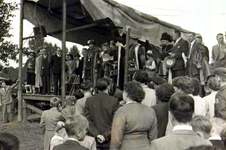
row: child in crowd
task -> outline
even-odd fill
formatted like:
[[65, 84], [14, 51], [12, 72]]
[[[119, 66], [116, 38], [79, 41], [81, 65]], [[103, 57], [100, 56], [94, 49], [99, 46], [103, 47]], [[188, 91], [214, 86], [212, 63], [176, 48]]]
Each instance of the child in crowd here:
[[195, 116], [191, 121], [191, 125], [193, 129], [199, 136], [205, 138], [203, 139], [208, 139], [210, 137], [210, 133], [212, 128], [212, 125], [209, 119], [206, 117], [199, 115]]
[[63, 120], [66, 120], [68, 116], [76, 115], [77, 114], [76, 105], [75, 107], [76, 99], [74, 96], [66, 96], [65, 100], [66, 104], [66, 107], [62, 109], [62, 114]]
[[50, 100], [50, 105], [52, 108], [48, 110], [44, 111], [43, 112], [41, 117], [40, 126], [43, 130], [45, 134], [44, 137], [44, 150], [49, 150], [50, 146], [50, 141], [52, 137], [53, 137], [55, 132], [54, 132], [61, 115], [61, 100], [57, 97], [52, 97]]
[[211, 137], [209, 139], [213, 146], [220, 148], [223, 150], [225, 150], [225, 147], [222, 140], [221, 135], [223, 131], [226, 127], [226, 125], [224, 121], [222, 119], [218, 118], [214, 118], [211, 120], [212, 124]]
[[12, 106], [13, 100], [11, 94], [12, 89], [16, 87], [18, 85], [19, 81], [18, 79], [16, 82], [16, 83], [11, 86], [6, 85], [5, 81], [1, 81], [0, 84], [1, 84], [0, 93], [0, 105], [4, 106], [3, 107], [3, 112], [2, 116], [3, 114], [2, 122], [4, 122], [5, 123], [9, 121], [10, 123], [12, 120]]

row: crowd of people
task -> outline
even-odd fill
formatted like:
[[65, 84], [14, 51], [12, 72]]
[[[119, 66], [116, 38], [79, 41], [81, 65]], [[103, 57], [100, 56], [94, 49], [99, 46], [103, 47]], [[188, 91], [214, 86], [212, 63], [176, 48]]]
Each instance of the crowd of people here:
[[[78, 88], [73, 95], [67, 96], [64, 103], [57, 97], [50, 98], [50, 105], [52, 108], [43, 112], [41, 117], [40, 126], [43, 130], [44, 136], [44, 150], [76, 149], [103, 150], [107, 149], [116, 150], [179, 150], [202, 149], [225, 149], [226, 144], [226, 45], [224, 42], [223, 34], [217, 34], [218, 45], [213, 46], [211, 60], [209, 57], [209, 52], [207, 47], [203, 45], [201, 36], [193, 33], [187, 33], [188, 41], [182, 38], [180, 31], [175, 30], [172, 37], [169, 33], [163, 33], [160, 40], [161, 42], [160, 48], [149, 49], [137, 39], [130, 39], [129, 62], [129, 68], [133, 68], [135, 73], [129, 74], [130, 81], [124, 84], [124, 70], [125, 47], [120, 39], [103, 44], [98, 49], [94, 40], [88, 40], [89, 48], [81, 50], [83, 54], [78, 60], [74, 60], [72, 54], [67, 55], [66, 67], [67, 81], [74, 74], [78, 76], [80, 80]], [[39, 55], [36, 58], [34, 53], [30, 53], [30, 57], [27, 62], [27, 82], [30, 92], [46, 94], [50, 94], [50, 69], [53, 74], [54, 80], [54, 94], [59, 96], [61, 84], [61, 50], [57, 49], [56, 54], [51, 57], [48, 56], [46, 48], [42, 48]], [[10, 106], [2, 101], [2, 105], [5, 107], [4, 112], [8, 112]]]

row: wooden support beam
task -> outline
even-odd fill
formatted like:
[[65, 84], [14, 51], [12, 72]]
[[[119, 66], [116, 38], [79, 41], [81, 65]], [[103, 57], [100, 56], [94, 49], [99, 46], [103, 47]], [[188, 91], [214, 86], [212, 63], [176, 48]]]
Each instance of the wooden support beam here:
[[32, 114], [34, 115], [27, 116], [27, 120], [30, 120], [37, 119], [41, 118], [41, 115], [37, 114]]
[[23, 108], [23, 121], [26, 121], [27, 120], [26, 116], [27, 118], [27, 108], [26, 110], [27, 106], [26, 108], [27, 105], [26, 100], [23, 99], [23, 106], [22, 104]]
[[23, 95], [22, 93], [23, 99], [28, 100], [43, 101], [48, 101], [49, 103], [50, 99], [50, 98], [55, 97], [61, 98], [59, 97], [61, 96], [52, 95], [48, 95], [34, 94], [36, 95], [32, 94], [27, 94], [23, 93]]
[[30, 110], [37, 112], [35, 113], [42, 114], [43, 112], [44, 111], [38, 108], [33, 106], [34, 105], [27, 104], [27, 108], [32, 109]]

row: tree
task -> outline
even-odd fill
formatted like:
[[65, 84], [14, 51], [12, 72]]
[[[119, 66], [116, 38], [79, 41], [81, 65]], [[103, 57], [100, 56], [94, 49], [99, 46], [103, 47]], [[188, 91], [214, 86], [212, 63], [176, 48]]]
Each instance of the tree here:
[[12, 17], [16, 16], [11, 13], [19, 8], [18, 7], [16, 3], [5, 3], [4, 0], [0, 0], [0, 58], [7, 66], [8, 64], [8, 59], [11, 59], [16, 60], [16, 56], [18, 52], [16, 49], [17, 49], [17, 45], [14, 45], [11, 41], [7, 41], [6, 39], [12, 37], [12, 35], [8, 33], [11, 28]]

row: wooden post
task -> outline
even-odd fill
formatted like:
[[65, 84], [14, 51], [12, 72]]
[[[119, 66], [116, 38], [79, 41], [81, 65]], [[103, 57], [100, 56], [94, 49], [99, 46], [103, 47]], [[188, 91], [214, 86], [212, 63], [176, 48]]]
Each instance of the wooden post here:
[[19, 71], [18, 77], [19, 81], [18, 92], [18, 116], [17, 120], [20, 121], [22, 121], [22, 56], [23, 40], [23, 17], [24, 9], [23, 4], [24, 6], [24, 0], [20, 0], [20, 24], [19, 39], [19, 69], [18, 73]]
[[66, 53], [65, 55], [66, 51], [66, 0], [63, 0], [63, 10], [62, 19], [63, 17], [62, 22], [62, 32], [63, 30], [62, 34], [63, 32], [62, 37], [62, 59], [61, 63], [62, 62], [61, 79], [61, 94], [62, 98], [61, 96], [62, 103], [65, 99], [65, 57]]
[[126, 26], [126, 32], [127, 30], [126, 35], [126, 47], [125, 51], [126, 49], [125, 54], [125, 69], [124, 80], [124, 84], [128, 82], [128, 65], [129, 51], [129, 47], [130, 33], [130, 27], [128, 26]]
[[26, 107], [27, 109], [27, 104], [25, 99], [23, 99], [23, 121], [26, 121], [27, 119], [27, 114], [25, 113], [27, 113], [26, 109], [27, 111]]

